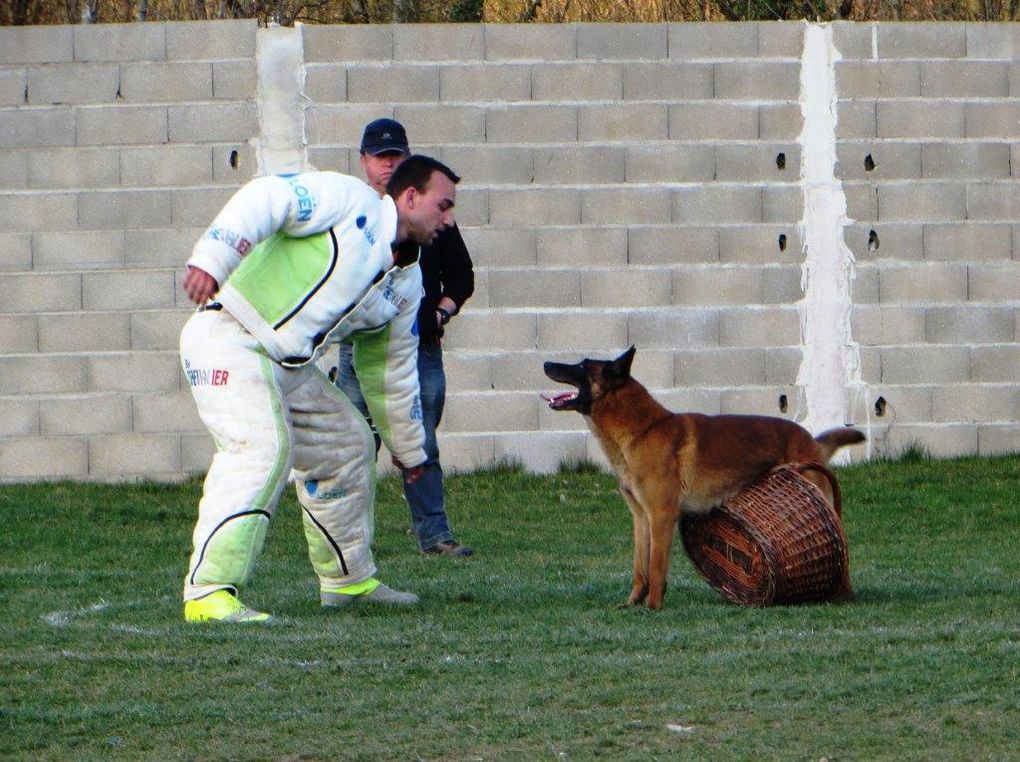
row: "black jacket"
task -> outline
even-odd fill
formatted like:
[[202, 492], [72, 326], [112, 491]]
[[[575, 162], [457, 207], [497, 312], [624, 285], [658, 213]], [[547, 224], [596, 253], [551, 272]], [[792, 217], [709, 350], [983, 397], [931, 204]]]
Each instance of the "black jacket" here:
[[[443, 229], [431, 245], [421, 247], [420, 258], [424, 292], [418, 315], [421, 345], [434, 344], [443, 334], [438, 328], [435, 311], [439, 300], [445, 295], [456, 303], [458, 312], [474, 291], [473, 264], [458, 228], [455, 224], [452, 228]], [[408, 247], [412, 250], [418, 245], [406, 241], [400, 248]]]

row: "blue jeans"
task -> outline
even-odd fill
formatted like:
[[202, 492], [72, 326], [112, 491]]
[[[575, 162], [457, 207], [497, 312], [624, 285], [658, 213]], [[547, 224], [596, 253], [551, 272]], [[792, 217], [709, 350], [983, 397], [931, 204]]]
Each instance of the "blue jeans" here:
[[[413, 484], [403, 484], [405, 498], [409, 506], [412, 526], [422, 551], [454, 538], [444, 508], [443, 477], [436, 435], [436, 429], [441, 420], [445, 401], [446, 384], [441, 345], [437, 343], [429, 346], [420, 346], [418, 352], [418, 368], [425, 439], [426, 459], [421, 477]], [[353, 365], [353, 351], [351, 345], [341, 344], [336, 384], [372, 424]], [[381, 441], [376, 433], [377, 450]]]

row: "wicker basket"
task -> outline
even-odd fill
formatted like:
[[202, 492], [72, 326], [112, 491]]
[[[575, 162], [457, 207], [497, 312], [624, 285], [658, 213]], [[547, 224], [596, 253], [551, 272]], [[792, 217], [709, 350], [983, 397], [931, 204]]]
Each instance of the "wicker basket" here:
[[[755, 606], [851, 599], [847, 544], [841, 520], [841, 498], [837, 480], [826, 468], [816, 463], [780, 465], [708, 514], [683, 516], [681, 523], [682, 540], [686, 552], [698, 572], [723, 596], [734, 603]], [[810, 471], [820, 472], [830, 482], [835, 504], [831, 507], [819, 488], [802, 475]]]

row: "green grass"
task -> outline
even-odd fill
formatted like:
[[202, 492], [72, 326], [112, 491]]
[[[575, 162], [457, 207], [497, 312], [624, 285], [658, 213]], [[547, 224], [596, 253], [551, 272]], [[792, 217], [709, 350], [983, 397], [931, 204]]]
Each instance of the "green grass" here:
[[617, 610], [629, 590], [630, 520], [611, 477], [580, 466], [546, 478], [508, 470], [448, 478], [448, 504], [461, 539], [477, 547], [477, 557], [461, 561], [416, 554], [397, 482], [380, 483], [375, 548], [383, 580], [424, 597], [417, 610], [320, 611], [296, 505], [289, 493], [281, 505], [246, 601], [280, 617], [269, 627], [193, 626], [182, 622], [180, 592], [200, 485], [7, 485], [0, 488], [0, 757], [7, 759], [625, 759], [958, 760], [1020, 758], [1020, 487], [1020, 457], [942, 461], [912, 458], [840, 469], [856, 603], [748, 610], [726, 603], [696, 575], [677, 542], [664, 611]]

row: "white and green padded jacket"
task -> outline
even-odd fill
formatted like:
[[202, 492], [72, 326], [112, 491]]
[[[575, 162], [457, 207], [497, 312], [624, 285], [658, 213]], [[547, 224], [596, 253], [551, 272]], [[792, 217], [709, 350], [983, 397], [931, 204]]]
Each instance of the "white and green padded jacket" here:
[[267, 355], [285, 367], [299, 367], [314, 361], [329, 344], [349, 339], [355, 346], [355, 365], [370, 412], [389, 451], [408, 468], [425, 461], [417, 367], [417, 310], [422, 294], [422, 279], [417, 259], [395, 263], [391, 245], [397, 232], [397, 214], [393, 199], [379, 195], [361, 180], [332, 171], [255, 178], [236, 192], [197, 243], [187, 264], [208, 272], [221, 285], [215, 299], [256, 338]]

